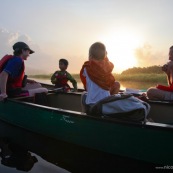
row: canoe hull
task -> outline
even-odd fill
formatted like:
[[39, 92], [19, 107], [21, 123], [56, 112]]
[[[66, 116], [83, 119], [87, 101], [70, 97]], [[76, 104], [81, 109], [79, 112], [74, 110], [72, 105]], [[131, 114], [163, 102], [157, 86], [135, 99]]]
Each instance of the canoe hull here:
[[80, 112], [65, 111], [60, 109], [48, 107], [37, 105], [30, 103], [23, 103], [16, 101], [11, 100], [7, 100], [6, 102], [0, 104], [0, 119], [4, 121], [14, 125], [31, 131], [40, 134], [59, 140], [107, 153], [114, 155], [118, 155], [154, 163], [166, 165], [171, 164], [173, 159], [173, 150], [172, 152], [173, 141], [172, 136], [173, 132], [173, 128], [170, 126], [165, 127], [165, 126], [153, 123], [149, 123], [145, 125], [141, 124], [123, 123], [106, 120], [100, 118], [96, 118], [84, 115]]

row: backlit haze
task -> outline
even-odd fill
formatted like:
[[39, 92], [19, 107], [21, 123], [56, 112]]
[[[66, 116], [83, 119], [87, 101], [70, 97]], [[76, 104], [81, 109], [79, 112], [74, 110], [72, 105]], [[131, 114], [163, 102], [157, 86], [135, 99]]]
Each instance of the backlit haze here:
[[114, 72], [119, 73], [128, 68], [135, 67], [144, 67], [154, 65], [161, 65], [168, 61], [168, 51], [170, 46], [173, 45], [173, 16], [172, 14], [173, 0], [86, 0], [28, 0], [0, 0], [0, 57], [13, 53], [12, 46], [16, 41], [24, 41], [36, 52], [30, 56], [26, 62], [26, 72], [29, 74], [47, 74], [52, 73], [58, 69], [58, 60], [61, 58], [66, 58], [69, 62], [68, 72], [73, 73], [79, 73], [81, 67], [84, 61], [88, 60], [88, 50], [91, 44], [97, 41], [103, 42], [107, 46], [108, 57], [114, 64]]

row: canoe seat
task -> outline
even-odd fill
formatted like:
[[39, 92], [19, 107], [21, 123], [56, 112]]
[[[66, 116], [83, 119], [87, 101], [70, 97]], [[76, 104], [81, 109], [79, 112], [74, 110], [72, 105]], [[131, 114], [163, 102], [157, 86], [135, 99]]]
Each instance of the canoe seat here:
[[81, 102], [81, 94], [71, 93], [51, 93], [49, 94], [48, 92], [47, 96], [48, 102], [50, 107], [58, 108], [68, 110], [77, 111], [81, 112], [82, 111]]

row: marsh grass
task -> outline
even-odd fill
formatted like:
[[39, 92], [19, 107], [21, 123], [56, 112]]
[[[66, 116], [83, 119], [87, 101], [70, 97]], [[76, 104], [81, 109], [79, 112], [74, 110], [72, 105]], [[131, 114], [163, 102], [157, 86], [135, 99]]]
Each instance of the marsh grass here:
[[149, 73], [147, 74], [127, 74], [129, 75], [125, 74], [114, 74], [116, 80], [120, 81], [124, 81], [139, 82], [155, 82], [166, 83], [167, 79], [166, 80], [166, 75], [164, 74], [157, 74], [153, 73]]
[[53, 74], [46, 74], [48, 75], [40, 74], [38, 75], [28, 75], [29, 78], [33, 78], [42, 79], [50, 79], [52, 75]]
[[[167, 79], [166, 80], [166, 75], [164, 74], [157, 74], [153, 73], [143, 74], [142, 73], [140, 74], [113, 74], [114, 75], [116, 80], [120, 81], [129, 82], [151, 82], [166, 83]], [[45, 79], [49, 79], [51, 78], [52, 74], [46, 74], [48, 75], [41, 74], [39, 75], [29, 75], [30, 78]], [[80, 78], [79, 74], [72, 74], [72, 75], [76, 80], [76, 81], [80, 82]]]

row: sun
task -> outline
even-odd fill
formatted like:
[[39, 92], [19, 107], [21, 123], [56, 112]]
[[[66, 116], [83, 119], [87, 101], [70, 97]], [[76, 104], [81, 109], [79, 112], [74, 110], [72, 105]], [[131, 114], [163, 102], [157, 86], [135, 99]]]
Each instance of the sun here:
[[133, 32], [127, 31], [121, 31], [113, 33], [110, 34], [105, 36], [105, 38], [102, 38], [102, 42], [106, 45], [106, 48], [108, 53], [108, 57], [110, 61], [114, 63], [114, 72], [119, 73], [123, 72], [122, 71], [135, 66], [137, 65], [137, 60], [135, 56], [135, 49], [141, 45], [142, 44], [142, 40], [140, 36]]

